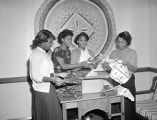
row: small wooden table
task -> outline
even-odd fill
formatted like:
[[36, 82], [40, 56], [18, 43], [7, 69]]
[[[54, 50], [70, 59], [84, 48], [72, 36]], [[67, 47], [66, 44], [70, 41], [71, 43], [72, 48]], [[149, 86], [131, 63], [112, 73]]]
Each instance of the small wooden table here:
[[[63, 120], [67, 120], [67, 109], [76, 108], [78, 108], [78, 119], [81, 120], [81, 116], [82, 116], [86, 113], [90, 111], [95, 109], [99, 109], [107, 113], [109, 119], [114, 116], [121, 116], [121, 120], [125, 120], [124, 115], [124, 97], [122, 96], [103, 96], [99, 93], [85, 93], [87, 94], [83, 94], [81, 98], [62, 98], [61, 101], [63, 113]], [[118, 113], [116, 113], [112, 114], [111, 111], [111, 105], [114, 103], [120, 103], [121, 105], [121, 111]]]

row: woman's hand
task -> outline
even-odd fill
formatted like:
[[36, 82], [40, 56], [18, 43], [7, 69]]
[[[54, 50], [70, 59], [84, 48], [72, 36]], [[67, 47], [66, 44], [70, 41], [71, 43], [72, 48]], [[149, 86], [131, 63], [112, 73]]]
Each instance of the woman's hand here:
[[107, 62], [104, 62], [101, 64], [103, 69], [106, 70], [110, 70], [111, 69], [108, 64]]
[[122, 63], [125, 67], [126, 66], [130, 63], [127, 61], [123, 60]]
[[86, 68], [88, 66], [88, 62], [86, 61], [82, 62], [81, 61], [80, 65], [82, 68]]
[[132, 72], [133, 74], [136, 70], [136, 66], [132, 65], [127, 61], [122, 61], [122, 64], [128, 68], [128, 70]]
[[93, 68], [96, 69], [99, 63], [97, 62], [98, 63], [93, 63]]
[[58, 86], [62, 85], [64, 82], [64, 80], [58, 77], [53, 77], [53, 82]]
[[94, 62], [94, 58], [93, 57], [89, 57], [88, 60], [88, 62]]
[[86, 61], [85, 61], [80, 63], [82, 68], [90, 68], [92, 65], [93, 64]]

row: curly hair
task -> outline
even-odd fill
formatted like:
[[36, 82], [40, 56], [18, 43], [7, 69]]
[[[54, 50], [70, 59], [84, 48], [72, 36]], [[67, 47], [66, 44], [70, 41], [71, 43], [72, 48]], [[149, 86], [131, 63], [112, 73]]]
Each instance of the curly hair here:
[[122, 39], [126, 41], [128, 46], [131, 44], [132, 38], [132, 37], [128, 31], [124, 31], [124, 32], [119, 33], [117, 37], [116, 36], [116, 40], [117, 42], [118, 38], [124, 38]]
[[35, 37], [35, 38], [32, 43], [31, 48], [34, 49], [42, 43], [45, 42], [47, 42], [49, 38], [52, 38], [54, 41], [56, 38], [50, 31], [43, 29], [39, 31]]
[[58, 38], [57, 40], [59, 44], [62, 44], [62, 39], [63, 39], [68, 36], [73, 36], [73, 34], [72, 30], [66, 29], [65, 29], [59, 33]]
[[78, 45], [78, 41], [80, 38], [80, 37], [84, 36], [86, 39], [86, 41], [89, 41], [89, 37], [87, 33], [83, 32], [82, 32], [76, 36], [74, 40], [74, 42], [77, 46]]

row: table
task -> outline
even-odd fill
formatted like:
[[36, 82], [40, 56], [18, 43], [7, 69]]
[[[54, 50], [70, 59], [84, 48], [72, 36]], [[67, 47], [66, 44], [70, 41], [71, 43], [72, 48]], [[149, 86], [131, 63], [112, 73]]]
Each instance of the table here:
[[[82, 93], [92, 93], [101, 92], [101, 89], [102, 91], [104, 85], [108, 85], [112, 83], [109, 82], [111, 82], [109, 78], [107, 77], [109, 76], [107, 72], [105, 71], [96, 71], [98, 72], [94, 72], [98, 75], [96, 76], [89, 76], [85, 77], [83, 81], [82, 82]], [[68, 79], [67, 74], [69, 73], [56, 73], [55, 76], [60, 76], [64, 78], [65, 78], [66, 81]], [[81, 78], [76, 78], [79, 79]]]
[[[95, 109], [99, 109], [107, 113], [109, 119], [114, 116], [121, 116], [121, 120], [125, 120], [124, 109], [124, 97], [122, 96], [103, 96], [99, 93], [85, 93], [87, 94], [83, 94], [81, 98], [62, 98], [60, 99], [61, 101], [63, 113], [63, 120], [67, 120], [67, 109], [76, 108], [78, 108], [78, 119], [81, 120], [81, 116], [82, 116], [86, 113], [90, 111]], [[120, 103], [121, 105], [121, 111], [118, 113], [111, 113], [111, 109], [112, 109], [111, 107], [113, 103]]]

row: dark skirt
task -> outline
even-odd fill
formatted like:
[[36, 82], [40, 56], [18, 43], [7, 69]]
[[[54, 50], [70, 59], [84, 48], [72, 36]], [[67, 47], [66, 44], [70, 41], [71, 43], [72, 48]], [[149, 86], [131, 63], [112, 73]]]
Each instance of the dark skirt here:
[[57, 96], [56, 91], [53, 85], [51, 83], [50, 88], [50, 92], [48, 93], [41, 92], [35, 91], [33, 91], [32, 108], [32, 120], [62, 120], [62, 113], [61, 106], [59, 102], [59, 100]]
[[[130, 91], [134, 97], [135, 99], [135, 101], [131, 101], [131, 100], [125, 97], [124, 101], [125, 109], [125, 120], [136, 120], [136, 94], [135, 81], [135, 77], [133, 74], [130, 79], [124, 84], [122, 86], [130, 90]], [[117, 83], [113, 81], [112, 80], [113, 84], [114, 85], [118, 85], [118, 83]]]
[[135, 83], [135, 78], [133, 74], [132, 76], [128, 82], [123, 85], [122, 86], [129, 89], [133, 96], [134, 96], [135, 100], [135, 101], [131, 101], [130, 99], [126, 98], [125, 99], [124, 103], [125, 101], [125, 120], [136, 120], [136, 94]]

